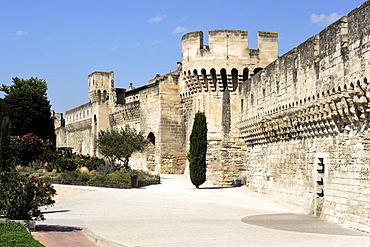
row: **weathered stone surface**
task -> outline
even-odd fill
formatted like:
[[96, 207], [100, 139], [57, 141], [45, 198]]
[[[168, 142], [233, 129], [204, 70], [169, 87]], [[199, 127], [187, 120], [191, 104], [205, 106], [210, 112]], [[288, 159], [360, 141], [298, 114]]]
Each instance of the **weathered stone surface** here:
[[188, 173], [186, 156], [194, 116], [197, 111], [205, 111], [208, 127], [207, 179], [218, 185], [227, 186], [246, 184], [256, 191], [273, 196], [287, 203], [298, 212], [317, 215], [332, 222], [370, 233], [370, 131], [369, 127], [370, 111], [370, 16], [370, 0], [279, 58], [277, 50], [277, 32], [258, 32], [258, 50], [248, 49], [248, 32], [241, 30], [211, 30], [208, 34], [209, 45], [203, 45], [203, 32], [191, 32], [182, 37], [182, 63], [178, 63], [178, 70], [163, 76], [157, 76], [146, 85], [136, 88], [131, 85], [129, 90], [114, 88], [113, 72], [95, 72], [88, 77], [90, 102], [66, 112], [66, 128], [58, 127], [58, 145], [71, 146], [76, 152], [98, 155], [95, 145], [95, 139], [98, 132], [109, 128], [118, 128], [129, 124], [144, 132], [152, 142], [146, 153], [133, 155], [130, 161], [133, 168], [138, 168], [158, 173]]
[[361, 6], [272, 63], [258, 74], [239, 86], [240, 101], [245, 103], [239, 109], [242, 113], [238, 124], [240, 135], [250, 149], [247, 159], [248, 165], [247, 177], [249, 186], [260, 192], [269, 194], [280, 198], [302, 213], [316, 214], [327, 220], [360, 230], [369, 232], [368, 209], [370, 198], [368, 193], [369, 187], [369, 164], [370, 150], [368, 145], [369, 135], [369, 100], [370, 94], [368, 80], [370, 69], [370, 42], [370, 20], [366, 13], [370, 12], [370, 1]]

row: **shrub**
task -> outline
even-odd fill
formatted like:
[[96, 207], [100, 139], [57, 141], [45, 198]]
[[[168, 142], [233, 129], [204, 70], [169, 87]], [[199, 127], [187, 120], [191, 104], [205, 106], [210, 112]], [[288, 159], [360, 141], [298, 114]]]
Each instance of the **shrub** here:
[[104, 165], [105, 164], [104, 160], [97, 157], [89, 157], [89, 159], [87, 159], [85, 164], [83, 165], [86, 167], [90, 170], [96, 170], [100, 165]]
[[0, 214], [4, 215], [12, 219], [18, 219], [29, 220], [33, 218], [40, 219], [44, 219], [39, 209], [42, 206], [53, 205], [55, 201], [51, 198], [57, 193], [50, 183], [35, 177], [28, 178], [28, 176], [20, 175], [16, 172], [2, 172], [0, 175]]
[[48, 149], [44, 150], [43, 151], [39, 156], [38, 156], [40, 160], [44, 161], [45, 162], [54, 162], [58, 160], [59, 158], [59, 153], [56, 151]]
[[103, 174], [107, 174], [113, 171], [114, 170], [114, 166], [109, 163], [105, 163], [100, 165], [99, 165], [96, 170], [97, 170], [98, 173]]
[[89, 181], [90, 182], [110, 182], [110, 177], [108, 175], [102, 174], [96, 174], [96, 175], [92, 177]]
[[52, 163], [51, 166], [52, 168], [57, 170], [59, 172], [70, 171], [74, 171], [76, 170], [78, 166], [77, 162], [73, 159], [66, 158], [62, 158], [58, 160], [57, 161]]
[[10, 142], [10, 149], [14, 163], [25, 165], [27, 165], [34, 160], [38, 158], [38, 157], [47, 147], [45, 143], [38, 137], [34, 135], [31, 133], [27, 133], [21, 137], [17, 136], [12, 136]]
[[78, 178], [81, 173], [78, 171], [68, 171], [61, 173], [56, 179], [60, 181], [60, 182], [65, 184], [69, 184], [74, 181], [78, 181]]
[[80, 173], [77, 178], [78, 181], [84, 182], [88, 182], [90, 179], [90, 177], [88, 173], [86, 173], [80, 172]]
[[87, 167], [81, 167], [77, 169], [82, 173], [89, 174], [90, 171], [89, 170]]
[[105, 164], [105, 162], [104, 160], [97, 157], [92, 157], [88, 155], [86, 155], [78, 154], [74, 159], [78, 165], [78, 167], [86, 167], [90, 170], [96, 170], [99, 165]]
[[131, 182], [131, 178], [129, 174], [119, 173], [111, 173], [113, 174], [109, 174], [110, 180], [111, 182], [118, 183], [129, 184]]

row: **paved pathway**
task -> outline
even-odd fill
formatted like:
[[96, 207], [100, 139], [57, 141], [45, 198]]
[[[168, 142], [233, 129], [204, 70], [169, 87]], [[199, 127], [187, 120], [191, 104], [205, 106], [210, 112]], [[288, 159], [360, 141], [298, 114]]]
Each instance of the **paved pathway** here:
[[[162, 184], [136, 189], [114, 189], [87, 187], [71, 187], [83, 190], [84, 193], [76, 194], [58, 199], [54, 206], [45, 210], [46, 221], [37, 224], [42, 225], [55, 225], [76, 228], [84, 228], [93, 239], [97, 239], [106, 246], [236, 246], [287, 247], [291, 246], [310, 247], [314, 246], [327, 247], [370, 246], [370, 235], [364, 234], [350, 230], [319, 220], [318, 218], [295, 214], [267, 197], [253, 192], [246, 187], [232, 188], [222, 188], [212, 187], [205, 184], [202, 189], [195, 189], [188, 179], [180, 175], [165, 175], [162, 179]], [[63, 186], [68, 188], [72, 186]]]
[[98, 246], [90, 237], [90, 236], [83, 232], [82, 228], [62, 226], [48, 225], [42, 225], [38, 227], [37, 232], [32, 232], [33, 237], [45, 246], [48, 247], [98, 247]]

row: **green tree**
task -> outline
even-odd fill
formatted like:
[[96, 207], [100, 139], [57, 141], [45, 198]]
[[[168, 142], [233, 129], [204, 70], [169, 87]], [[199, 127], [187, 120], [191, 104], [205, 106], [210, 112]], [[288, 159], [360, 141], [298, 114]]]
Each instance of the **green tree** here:
[[12, 80], [13, 85], [8, 86], [3, 84], [0, 88], [0, 91], [2, 91], [6, 94], [10, 94], [12, 92], [16, 91], [20, 91], [35, 92], [41, 95], [46, 97], [47, 95], [47, 84], [45, 80], [46, 79], [40, 79], [32, 77], [29, 79], [22, 79], [17, 77], [13, 77]]
[[204, 112], [197, 112], [195, 115], [192, 131], [190, 137], [190, 148], [187, 157], [189, 161], [190, 178], [192, 183], [198, 188], [202, 184], [206, 181], [206, 163], [207, 141], [207, 126], [206, 117]]
[[4, 105], [4, 101], [1, 97], [0, 100], [0, 123], [1, 123], [5, 116], [4, 113], [5, 115], [4, 111], [5, 103]]
[[32, 133], [46, 141], [55, 142], [54, 124], [51, 115], [51, 107], [46, 95], [47, 86], [45, 80], [31, 77], [29, 80], [21, 79], [17, 78], [13, 78], [13, 85], [10, 86], [2, 85], [0, 91], [5, 92], [5, 98], [1, 101], [2, 111], [0, 115], [9, 117], [12, 124], [12, 130], [11, 135], [20, 136], [28, 133]]
[[0, 171], [5, 171], [10, 165], [11, 154], [10, 149], [10, 138], [11, 124], [9, 120], [9, 118], [5, 117], [2, 122], [0, 130]]
[[125, 168], [129, 168], [128, 161], [129, 163], [129, 159], [134, 152], [144, 152], [149, 142], [144, 136], [142, 132], [137, 132], [135, 128], [132, 128], [128, 125], [127, 125], [119, 130], [113, 129], [99, 132], [98, 137], [96, 141], [99, 152], [110, 161], [113, 166], [117, 160], [123, 162]]

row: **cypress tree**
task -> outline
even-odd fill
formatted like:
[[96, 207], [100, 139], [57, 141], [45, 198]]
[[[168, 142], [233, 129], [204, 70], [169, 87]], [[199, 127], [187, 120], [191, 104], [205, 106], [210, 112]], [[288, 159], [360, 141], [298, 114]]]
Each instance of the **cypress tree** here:
[[190, 148], [187, 157], [189, 161], [190, 178], [192, 183], [198, 188], [202, 184], [206, 181], [206, 163], [207, 141], [207, 128], [206, 117], [204, 112], [198, 112], [195, 114], [194, 121], [192, 131], [190, 137]]
[[0, 171], [5, 171], [9, 166], [10, 168], [10, 160], [11, 156], [10, 151], [10, 137], [11, 125], [10, 121], [8, 117], [4, 117], [0, 128]]

